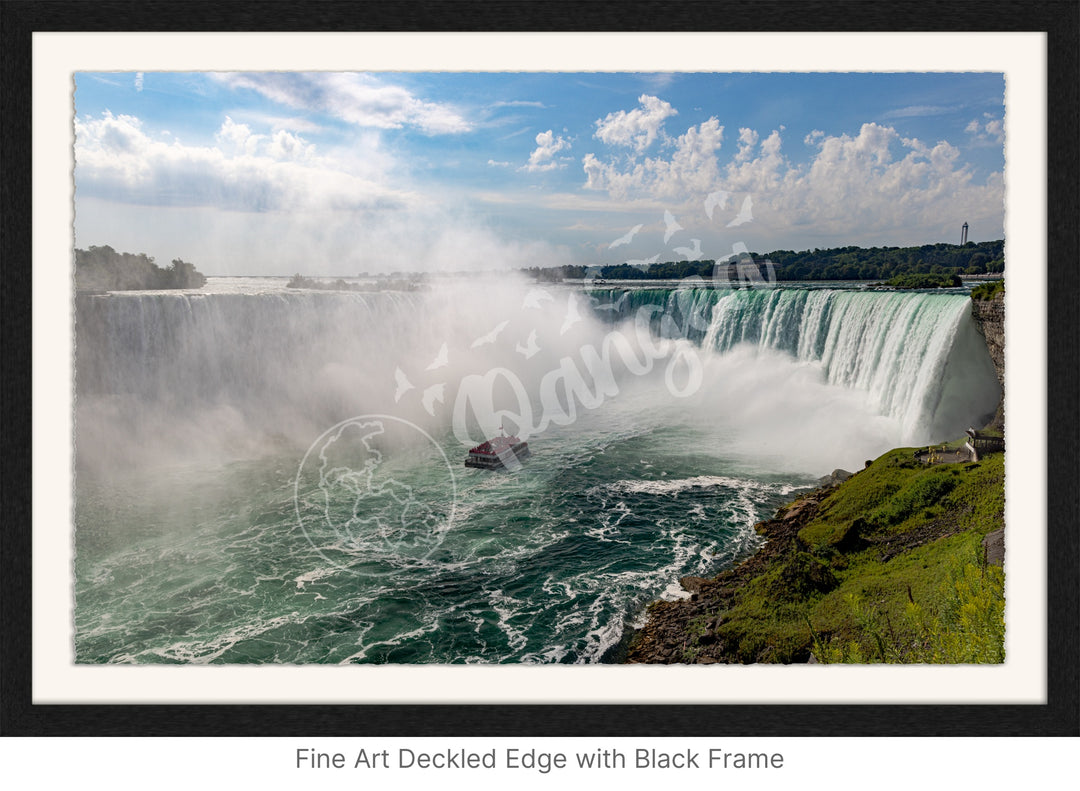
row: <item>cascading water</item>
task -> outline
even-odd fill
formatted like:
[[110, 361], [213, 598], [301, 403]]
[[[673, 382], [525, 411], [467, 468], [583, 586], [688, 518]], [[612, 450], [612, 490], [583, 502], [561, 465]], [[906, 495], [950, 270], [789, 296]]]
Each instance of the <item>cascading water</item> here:
[[665, 315], [682, 317], [672, 324], [707, 350], [724, 354], [741, 345], [782, 352], [800, 363], [819, 365], [827, 383], [866, 394], [875, 413], [900, 421], [902, 443], [920, 444], [962, 433], [969, 423], [987, 419], [994, 410], [999, 393], [993, 382], [992, 363], [972, 319], [967, 295], [918, 292], [876, 292], [830, 289], [759, 288], [738, 290], [686, 289], [594, 292], [602, 306], [618, 306], [619, 315], [627, 315], [649, 303], [665, 305]]
[[[294, 291], [272, 283], [248, 289], [214, 280], [200, 293], [126, 293], [76, 298], [76, 659], [80, 662], [599, 662], [650, 599], [678, 595], [679, 576], [712, 574], [758, 545], [752, 526], [804, 485], [836, 466], [851, 466], [897, 445], [951, 438], [994, 409], [1000, 391], [986, 349], [972, 324], [966, 295], [795, 289], [582, 289], [511, 284], [448, 284], [431, 292], [339, 293]], [[506, 374], [492, 386], [491, 400], [506, 416], [530, 410], [539, 426], [546, 391], [573, 420], [549, 420], [529, 437], [534, 457], [517, 473], [498, 475], [462, 467], [464, 444], [450, 423], [461, 383], [495, 370]], [[644, 310], [656, 347], [687, 342], [700, 368], [700, 386], [690, 393], [673, 392], [662, 361], [651, 367], [609, 355], [610, 376], [592, 390], [600, 405], [576, 408], [566, 371], [581, 370], [590, 386], [602, 348], [644, 352], [631, 322]], [[395, 538], [395, 522], [381, 521], [384, 509], [401, 522], [418, 515], [449, 520], [426, 546]], [[356, 415], [387, 416], [345, 428], [359, 430], [350, 446], [331, 427]], [[302, 505], [318, 504], [320, 518], [304, 522]]]

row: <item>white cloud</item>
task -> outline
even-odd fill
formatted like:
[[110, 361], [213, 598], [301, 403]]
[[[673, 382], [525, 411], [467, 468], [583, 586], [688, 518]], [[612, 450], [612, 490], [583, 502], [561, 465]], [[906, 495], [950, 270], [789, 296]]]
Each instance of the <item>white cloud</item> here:
[[304, 117], [298, 116], [282, 116], [256, 112], [246, 108], [234, 110], [229, 113], [233, 118], [249, 123], [254, 123], [271, 129], [275, 131], [283, 129], [290, 132], [314, 134], [325, 131], [324, 127]]
[[[763, 141], [755, 130], [740, 129], [738, 151], [722, 166], [718, 159], [722, 129], [714, 118], [678, 138], [672, 158], [604, 162], [592, 153], [583, 158], [586, 189], [604, 191], [614, 200], [646, 199], [663, 200], [673, 209], [685, 206], [686, 219], [709, 193], [723, 190], [737, 197], [737, 205], [752, 196], [754, 221], [747, 233], [765, 234], [762, 244], [784, 235], [851, 238], [852, 243], [872, 238], [879, 244], [886, 238], [915, 239], [937, 233], [959, 216], [986, 228], [1001, 227], [1004, 197], [1002, 175], [995, 172], [982, 184], [973, 183], [972, 170], [962, 162], [958, 148], [944, 141], [934, 144], [903, 138], [892, 127], [865, 123], [856, 134], [827, 135], [815, 129], [803, 141], [818, 148], [807, 164], [795, 165], [784, 156], [781, 130], [773, 130]], [[990, 128], [980, 122], [980, 134], [994, 134], [999, 129], [992, 118]], [[714, 221], [728, 223], [732, 215], [720, 213]]]
[[144, 72], [137, 72], [134, 79], [134, 87], [137, 92], [141, 92], [143, 90], [144, 82]]
[[515, 100], [509, 101], [496, 101], [491, 106], [495, 108], [510, 107], [530, 107], [542, 109], [548, 109], [546, 105], [539, 101]]
[[497, 161], [490, 158], [487, 162], [488, 165], [494, 167], [509, 167], [511, 163], [506, 161]]
[[360, 127], [391, 129], [413, 126], [430, 135], [462, 133], [471, 130], [471, 124], [451, 105], [421, 100], [404, 88], [384, 83], [370, 75], [359, 73], [298, 73], [268, 72], [264, 73], [212, 73], [213, 77], [235, 89], [248, 89], [256, 91], [271, 100], [289, 107], [324, 113]]
[[753, 147], [757, 144], [759, 137], [757, 132], [748, 128], [740, 128], [739, 133], [739, 145], [738, 150], [735, 156], [735, 161], [747, 161], [752, 155]]
[[892, 110], [885, 113], [882, 118], [887, 119], [936, 116], [946, 114], [952, 112], [955, 108], [949, 106], [927, 105], [913, 105]]
[[228, 149], [250, 155], [255, 152], [264, 136], [253, 134], [250, 128], [245, 124], [237, 124], [227, 115], [224, 122], [215, 136], [218, 143]]
[[985, 113], [983, 118], [987, 119], [984, 123], [977, 119], [970, 121], [964, 131], [973, 136], [973, 142], [988, 144], [1000, 144], [1004, 142], [1004, 130], [1003, 119], [995, 119], [990, 113]]
[[555, 154], [570, 147], [570, 143], [560, 136], [555, 136], [551, 129], [537, 134], [535, 140], [537, 147], [530, 155], [528, 163], [520, 169], [529, 172], [547, 171], [566, 166], [555, 160]]
[[669, 160], [661, 157], [632, 160], [629, 167], [623, 171], [618, 161], [603, 162], [593, 154], [587, 154], [583, 160], [587, 189], [607, 191], [614, 199], [625, 200], [644, 193], [653, 197], [683, 201], [700, 192], [705, 195], [720, 176], [716, 154], [721, 146], [723, 128], [714, 117], [696, 127], [692, 127], [674, 141], [674, 150]]
[[629, 111], [620, 111], [608, 114], [604, 119], [594, 122], [597, 129], [593, 136], [608, 145], [615, 145], [631, 147], [640, 154], [652, 144], [661, 133], [664, 120], [678, 113], [668, 102], [653, 96], [643, 94], [639, 99], [640, 108]]
[[315, 146], [285, 130], [278, 130], [273, 134], [268, 152], [272, 158], [280, 160], [300, 160], [309, 159], [314, 156]]
[[103, 198], [123, 203], [152, 206], [201, 206], [235, 211], [346, 210], [397, 207], [410, 203], [414, 195], [387, 187], [376, 170], [365, 172], [363, 158], [316, 158], [314, 146], [282, 129], [269, 138], [227, 118], [216, 135], [217, 146], [188, 146], [176, 141], [170, 142], [145, 134], [141, 120], [129, 115], [115, 116], [107, 111], [99, 118], [76, 118], [75, 182], [80, 195]]

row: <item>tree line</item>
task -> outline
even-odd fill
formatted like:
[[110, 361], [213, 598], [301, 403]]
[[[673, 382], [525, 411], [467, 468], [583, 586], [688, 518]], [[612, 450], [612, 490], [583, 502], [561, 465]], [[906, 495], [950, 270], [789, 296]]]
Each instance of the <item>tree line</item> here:
[[105, 290], [110, 291], [133, 290], [181, 289], [200, 288], [206, 283], [206, 278], [194, 265], [179, 258], [173, 259], [169, 267], [162, 268], [155, 263], [154, 258], [143, 253], [118, 253], [109, 245], [75, 249], [75, 281], [77, 290]]
[[[770, 260], [777, 280], [784, 281], [845, 280], [886, 280], [907, 275], [935, 275], [952, 276], [1000, 273], [1004, 271], [1004, 240], [985, 242], [968, 242], [964, 245], [941, 243], [910, 247], [878, 247], [866, 248], [855, 246], [800, 251], [778, 250], [762, 254], [754, 252], [749, 254], [759, 265]], [[598, 267], [570, 266], [555, 268], [532, 267], [523, 270], [537, 280], [546, 281], [583, 278], [589, 276], [617, 280], [681, 279], [694, 276], [709, 279], [713, 273], [715, 260], [682, 261], [651, 264], [646, 267], [625, 263]]]

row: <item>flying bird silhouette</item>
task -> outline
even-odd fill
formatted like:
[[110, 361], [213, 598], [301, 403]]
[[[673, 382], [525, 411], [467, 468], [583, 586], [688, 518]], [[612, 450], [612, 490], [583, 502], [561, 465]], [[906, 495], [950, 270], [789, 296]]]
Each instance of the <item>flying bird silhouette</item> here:
[[445, 383], [439, 383], [429, 387], [424, 390], [421, 400], [422, 405], [429, 415], [434, 415], [434, 406], [435, 402], [444, 403]]
[[572, 292], [568, 299], [567, 312], [560, 331], [560, 335], [564, 334], [576, 323], [582, 320], [578, 310], [578, 305], [576, 296]]
[[488, 333], [478, 338], [471, 344], [471, 348], [476, 348], [483, 345], [494, 343], [497, 337], [505, 328], [509, 323], [509, 321], [504, 321], [500, 323]]
[[516, 346], [516, 351], [521, 354], [527, 359], [529, 359], [541, 350], [537, 343], [537, 332], [534, 328], [529, 335], [525, 347], [520, 342]]
[[732, 248], [733, 252], [721, 258], [716, 259], [717, 264], [727, 261], [738, 258], [739, 256], [749, 254], [749, 250], [744, 242], [737, 242], [732, 244]]
[[443, 343], [435, 359], [427, 366], [426, 370], [431, 371], [446, 366], [448, 363], [448, 348], [446, 343]]
[[415, 388], [408, 379], [404, 373], [400, 368], [396, 368], [395, 373], [396, 390], [394, 399], [396, 404], [407, 391]]
[[674, 248], [674, 252], [684, 257], [686, 260], [691, 261], [699, 259], [703, 253], [701, 246], [701, 240], [693, 237], [690, 241], [694, 243], [693, 249], [686, 247], [678, 247]]
[[550, 293], [542, 289], [531, 289], [526, 295], [523, 302], [523, 308], [537, 309], [541, 307], [541, 302], [546, 301], [552, 301], [554, 299]]
[[628, 260], [626, 263], [630, 265], [646, 271], [650, 265], [657, 263], [660, 256], [659, 253], [648, 259], [638, 259]]
[[708, 194], [704, 202], [704, 207], [710, 221], [713, 217], [714, 208], [718, 207], [722, 210], [726, 208], [727, 201], [730, 195], [727, 191], [722, 190]]
[[683, 229], [669, 210], [665, 210], [664, 219], [666, 228], [664, 240], [665, 245], [675, 233]]
[[609, 249], [622, 245], [629, 244], [632, 240], [635, 234], [639, 232], [643, 226], [639, 224], [631, 229], [627, 234], [615, 240], [609, 245]]
[[735, 227], [752, 221], [753, 219], [751, 208], [753, 204], [751, 196], [747, 196], [744, 200], [738, 214], [732, 221], [727, 224], [727, 227]]

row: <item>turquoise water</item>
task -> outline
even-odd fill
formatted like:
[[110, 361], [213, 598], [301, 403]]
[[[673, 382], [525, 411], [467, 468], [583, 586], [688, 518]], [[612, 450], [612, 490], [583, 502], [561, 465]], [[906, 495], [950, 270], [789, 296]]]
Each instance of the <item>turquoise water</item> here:
[[[79, 661], [190, 662], [597, 662], [641, 609], [682, 574], [706, 574], [756, 546], [751, 526], [806, 479], [748, 474], [707, 451], [673, 452], [676, 434], [690, 442], [692, 431], [644, 426], [623, 430], [597, 423], [533, 441], [534, 457], [519, 473], [497, 474], [460, 467], [456, 520], [433, 552], [420, 559], [408, 551], [349, 557], [326, 549], [338, 539], [332, 528], [308, 536], [298, 527], [292, 498], [296, 458], [285, 457], [233, 464], [213, 472], [185, 470], [150, 484], [95, 481], [80, 488], [77, 631]], [[443, 476], [421, 473], [406, 479], [435, 499], [448, 497]], [[440, 459], [433, 453], [415, 458], [417, 470], [440, 469]], [[702, 476], [702, 470], [724, 468], [726, 475]]]
[[[544, 299], [523, 287], [503, 293], [506, 309], [491, 309], [491, 296], [464, 308], [461, 296], [289, 294], [282, 291], [193, 295], [111, 295], [83, 308], [75, 498], [75, 646], [77, 662], [347, 663], [600, 662], [654, 598], [679, 596], [678, 577], [713, 574], [758, 546], [752, 525], [836, 465], [851, 468], [906, 439], [959, 426], [996, 403], [992, 368], [956, 359], [971, 356], [963, 295], [847, 295], [841, 292], [635, 294], [610, 311], [623, 292], [593, 293], [591, 306], [578, 291], [552, 289]], [[533, 427], [545, 413], [543, 375], [613, 332], [643, 304], [659, 305], [682, 326], [681, 310], [701, 313], [701, 326], [683, 334], [700, 369], [700, 385], [691, 394], [673, 395], [662, 360], [644, 374], [617, 365], [604, 403], [527, 435], [534, 456], [520, 469], [500, 474], [466, 468], [453, 396], [467, 379], [501, 365], [517, 374], [531, 401]], [[508, 415], [522, 406], [496, 385], [495, 400]], [[529, 332], [545, 351], [525, 357]], [[565, 411], [574, 394], [555, 388]], [[651, 327], [656, 338], [672, 333], [657, 321]], [[504, 324], [493, 343], [482, 334]]]

